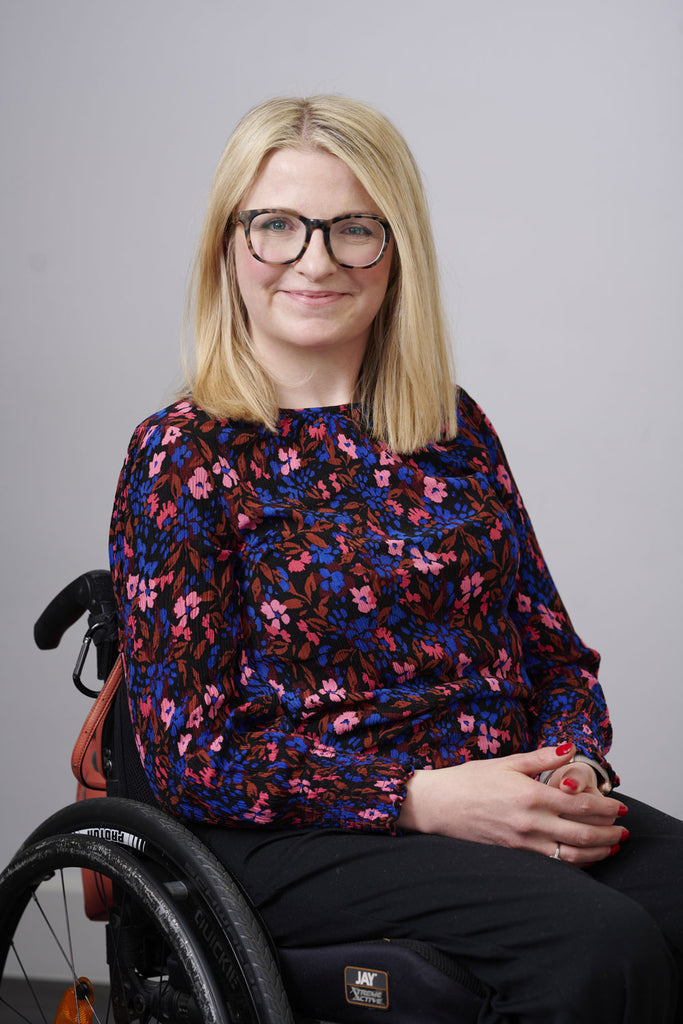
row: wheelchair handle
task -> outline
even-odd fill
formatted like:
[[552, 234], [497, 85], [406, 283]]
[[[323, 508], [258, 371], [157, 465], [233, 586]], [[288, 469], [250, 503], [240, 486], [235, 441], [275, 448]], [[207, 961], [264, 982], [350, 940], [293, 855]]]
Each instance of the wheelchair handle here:
[[115, 603], [110, 573], [106, 570], [92, 570], [81, 575], [66, 586], [47, 606], [34, 625], [34, 641], [41, 650], [51, 650], [58, 646], [65, 632], [87, 611], [94, 614], [115, 616]]

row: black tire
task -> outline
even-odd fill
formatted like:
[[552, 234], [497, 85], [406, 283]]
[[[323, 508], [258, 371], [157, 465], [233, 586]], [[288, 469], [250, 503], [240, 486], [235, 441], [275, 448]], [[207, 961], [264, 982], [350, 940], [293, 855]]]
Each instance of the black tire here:
[[[147, 873], [128, 851], [82, 834], [50, 836], [21, 851], [0, 877], [0, 954], [4, 969], [11, 954], [36, 997], [28, 1018], [23, 1008], [15, 1019], [53, 1022], [58, 1004], [40, 1005], [40, 979], [31, 975], [30, 957], [35, 953], [32, 942], [21, 943], [21, 921], [28, 906], [41, 906], [40, 886], [57, 875], [66, 892], [69, 888], [68, 877], [72, 870], [88, 869], [97, 873], [98, 879], [110, 879], [116, 894], [116, 907], [111, 909], [108, 924], [107, 947], [113, 957], [110, 966], [112, 985], [99, 1001], [97, 995], [87, 996], [95, 1024], [107, 1021], [147, 1024], [159, 1020], [181, 1020], [184, 1012], [197, 1024], [230, 1024], [231, 1018], [224, 1010], [224, 997], [201, 948], [196, 947], [184, 913], [166, 889]], [[67, 911], [68, 923], [45, 920], [46, 933], [57, 945], [64, 960], [63, 992], [67, 991], [81, 976], [78, 959], [85, 951], [73, 948], [73, 924]], [[145, 962], [131, 960], [130, 949], [137, 948], [137, 936], [144, 936]], [[18, 1008], [5, 998], [0, 985], [4, 1019]], [[134, 937], [128, 925], [133, 921], [135, 926]]]
[[217, 1019], [242, 1024], [292, 1024], [293, 1019], [271, 948], [259, 923], [237, 884], [212, 855], [187, 828], [157, 809], [131, 801], [113, 798], [102, 798], [77, 803], [63, 809], [44, 822], [29, 838], [13, 862], [0, 877], [0, 967], [4, 962], [6, 946], [2, 939], [9, 920], [4, 906], [13, 864], [38, 844], [58, 836], [82, 837], [85, 842], [117, 851], [134, 861], [145, 876], [161, 887], [167, 901], [172, 898], [223, 997], [226, 1015]]

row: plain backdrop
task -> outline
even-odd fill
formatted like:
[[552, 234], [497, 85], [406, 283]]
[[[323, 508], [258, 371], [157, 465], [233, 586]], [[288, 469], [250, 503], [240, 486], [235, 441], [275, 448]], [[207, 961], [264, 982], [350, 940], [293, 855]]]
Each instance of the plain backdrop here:
[[2, 359], [2, 690], [0, 862], [4, 863], [36, 822], [74, 797], [69, 752], [90, 703], [69, 682], [82, 631], [74, 628], [53, 654], [32, 647], [32, 624], [44, 605], [72, 576], [107, 563], [107, 530], [114, 489], [129, 436], [139, 420], [168, 401], [180, 381], [179, 331], [186, 286], [210, 180], [226, 139], [245, 110], [270, 95], [338, 92], [369, 101], [388, 114], [407, 138], [423, 172], [432, 211], [460, 380], [485, 407], [502, 437], [558, 586], [581, 636], [603, 653], [602, 675], [616, 734], [612, 757], [627, 792], [683, 816], [681, 773], [681, 363], [683, 311], [683, 6], [671, 0], [294, 0], [116, 0], [1, 0], [0, 51], [0, 280]]

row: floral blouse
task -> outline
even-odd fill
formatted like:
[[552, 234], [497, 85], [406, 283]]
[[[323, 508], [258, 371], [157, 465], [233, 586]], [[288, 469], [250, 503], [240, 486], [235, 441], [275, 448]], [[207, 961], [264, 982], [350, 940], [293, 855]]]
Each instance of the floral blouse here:
[[356, 406], [282, 411], [276, 433], [248, 422], [216, 421], [185, 400], [147, 419], [134, 434], [120, 478], [112, 520], [110, 552], [120, 616], [120, 633], [136, 741], [150, 785], [161, 806], [184, 819], [245, 826], [322, 826], [393, 831], [410, 774], [417, 768], [436, 768], [572, 740], [581, 751], [603, 763], [612, 735], [597, 672], [599, 658], [577, 636], [557, 593], [494, 430], [476, 402], [460, 391], [458, 437], [403, 457], [371, 437]]

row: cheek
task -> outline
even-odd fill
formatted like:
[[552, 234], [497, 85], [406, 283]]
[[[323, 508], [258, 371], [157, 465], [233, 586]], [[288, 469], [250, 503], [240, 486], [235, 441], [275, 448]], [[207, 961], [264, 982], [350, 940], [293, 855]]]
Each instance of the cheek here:
[[267, 291], [278, 280], [282, 273], [280, 269], [261, 263], [252, 257], [244, 241], [235, 246], [235, 273], [238, 287], [248, 312], [252, 315], [252, 307], [265, 301]]

